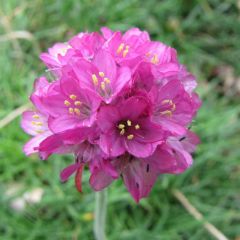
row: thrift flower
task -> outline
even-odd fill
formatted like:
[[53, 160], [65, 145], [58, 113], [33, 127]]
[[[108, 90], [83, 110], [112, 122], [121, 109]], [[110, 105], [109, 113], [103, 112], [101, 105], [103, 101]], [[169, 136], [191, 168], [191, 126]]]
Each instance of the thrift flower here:
[[101, 29], [102, 34], [96, 32], [90, 33], [81, 32], [65, 43], [56, 43], [46, 52], [41, 54], [40, 58], [54, 77], [54, 81], [50, 82], [44, 75], [36, 80], [30, 99], [33, 105], [32, 109], [23, 113], [21, 125], [25, 132], [33, 136], [23, 149], [26, 155], [38, 154], [41, 159], [45, 160], [53, 154], [72, 154], [75, 159], [60, 172], [60, 181], [65, 182], [74, 176], [76, 189], [82, 193], [83, 188], [81, 179], [85, 165], [90, 170], [89, 185], [97, 192], [109, 186], [112, 182], [121, 178], [133, 198], [137, 202], [148, 196], [158, 177], [163, 174], [183, 174], [193, 163], [192, 154], [200, 140], [189, 128], [201, 104], [200, 100], [195, 91], [197, 84], [195, 77], [179, 62], [176, 50], [160, 42], [152, 41], [148, 33], [137, 28], [130, 29], [125, 33], [115, 32], [105, 27]]

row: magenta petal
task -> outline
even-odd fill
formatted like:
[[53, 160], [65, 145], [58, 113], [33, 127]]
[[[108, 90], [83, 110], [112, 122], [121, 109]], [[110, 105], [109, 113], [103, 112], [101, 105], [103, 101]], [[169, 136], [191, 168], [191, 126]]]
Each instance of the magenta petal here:
[[163, 118], [157, 122], [159, 122], [159, 123], [165, 131], [169, 131], [170, 132], [174, 135], [177, 136], [181, 136], [185, 134], [187, 129], [182, 126], [178, 124], [173, 122], [173, 121], [167, 119], [163, 119]]
[[94, 169], [94, 170], [90, 177], [89, 181], [91, 186], [95, 191], [99, 191], [103, 189], [109, 185], [111, 184], [114, 179], [109, 175], [107, 173], [100, 169]]
[[142, 143], [137, 141], [131, 140], [125, 140], [125, 143], [127, 151], [134, 156], [137, 157], [141, 158], [145, 158], [149, 156], [153, 153], [155, 149], [155, 145], [150, 143]]
[[62, 170], [60, 174], [60, 178], [62, 182], [64, 182], [68, 181], [69, 177], [75, 172], [76, 172], [79, 167], [79, 164], [75, 164], [77, 163], [70, 165]]
[[37, 135], [31, 139], [24, 145], [23, 150], [26, 155], [30, 155], [39, 151], [37, 149], [41, 143], [42, 142], [50, 135], [50, 132], [47, 132], [43, 134], [39, 134]]
[[102, 106], [100, 110], [97, 117], [97, 122], [99, 127], [103, 132], [107, 132], [111, 129], [114, 128], [117, 123], [117, 122], [119, 119], [119, 112], [117, 108], [112, 106]]
[[123, 119], [129, 119], [134, 120], [138, 118], [139, 118], [139, 116], [144, 114], [148, 112], [150, 107], [148, 102], [147, 101], [144, 97], [131, 97], [122, 103], [119, 107], [119, 111], [122, 118]]
[[151, 166], [147, 163], [142, 160], [138, 159], [134, 160], [130, 163], [127, 166], [122, 173], [124, 182], [128, 190], [131, 194], [136, 202], [139, 202], [140, 198], [147, 197], [158, 176], [157, 172], [153, 169], [150, 170]]
[[111, 80], [109, 81], [114, 81], [116, 77], [116, 70], [117, 72], [116, 64], [111, 54], [106, 51], [102, 50], [99, 50], [95, 56], [93, 62], [100, 72], [104, 72], [106, 77], [107, 77]]
[[131, 84], [131, 72], [129, 68], [125, 67], [122, 68], [121, 67], [118, 73], [118, 76], [116, 80], [112, 82], [113, 94], [114, 96], [118, 94], [127, 84]]
[[114, 132], [107, 134], [102, 134], [100, 137], [99, 145], [103, 152], [104, 152], [109, 156], [113, 157], [118, 156], [124, 153], [125, 152], [124, 139], [120, 137]]

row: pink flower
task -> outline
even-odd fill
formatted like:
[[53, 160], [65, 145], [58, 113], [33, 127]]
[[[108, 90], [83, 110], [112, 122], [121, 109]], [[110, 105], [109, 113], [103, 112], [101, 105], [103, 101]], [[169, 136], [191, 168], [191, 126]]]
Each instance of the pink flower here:
[[154, 124], [150, 119], [149, 115], [149, 111], [150, 105], [145, 98], [138, 96], [136, 97], [132, 97], [119, 103], [118, 105], [114, 106], [105, 106], [101, 108], [97, 118], [98, 125], [102, 132], [100, 135], [100, 139], [99, 144], [102, 150], [111, 157], [119, 156], [123, 154], [127, 151], [134, 156], [139, 157], [146, 157], [150, 155], [154, 152], [155, 148], [156, 142], [161, 142], [165, 136], [163, 131], [160, 125]]
[[103, 50], [99, 50], [96, 54], [94, 58], [91, 63], [83, 59], [80, 59], [71, 63], [71, 66], [79, 85], [81, 88], [88, 89], [98, 94], [106, 103], [110, 103], [113, 100], [120, 94], [122, 89], [127, 86], [131, 85], [131, 72], [129, 68], [125, 67], [118, 67], [112, 56], [108, 52]]
[[194, 133], [189, 131], [189, 126], [201, 105], [201, 101], [195, 91], [197, 84], [195, 77], [184, 66], [179, 63], [176, 50], [160, 42], [152, 41], [148, 33], [137, 28], [132, 28], [123, 34], [119, 31], [113, 31], [105, 27], [101, 29], [102, 33], [95, 33], [82, 32], [71, 38], [68, 42], [54, 44], [47, 52], [40, 55], [41, 59], [53, 74], [55, 80], [50, 82], [43, 76], [35, 81], [34, 90], [30, 98], [34, 106], [34, 110], [23, 112], [22, 129], [34, 137], [23, 147], [26, 155], [37, 153], [41, 159], [46, 159], [53, 154], [63, 154], [70, 153], [74, 155], [74, 161], [60, 172], [60, 180], [65, 183], [74, 174], [76, 188], [82, 193], [82, 176], [85, 165], [90, 171], [89, 185], [96, 191], [100, 191], [121, 177], [128, 190], [136, 202], [143, 198], [148, 196], [159, 175], [184, 173], [193, 163], [192, 154], [200, 140]]
[[73, 56], [73, 51], [71, 50], [71, 46], [67, 43], [57, 43], [52, 46], [54, 47], [49, 48], [47, 53], [44, 53], [40, 54], [40, 59], [45, 63], [47, 67], [58, 75], [60, 75], [61, 71], [61, 66], [62, 66], [66, 64], [68, 59]]
[[33, 136], [31, 140], [26, 143], [23, 149], [26, 155], [29, 155], [38, 152], [37, 148], [41, 142], [49, 136], [51, 135], [51, 133], [48, 128], [47, 121], [47, 117], [39, 112], [35, 111], [25, 111], [23, 114], [22, 118], [21, 125], [25, 132]]

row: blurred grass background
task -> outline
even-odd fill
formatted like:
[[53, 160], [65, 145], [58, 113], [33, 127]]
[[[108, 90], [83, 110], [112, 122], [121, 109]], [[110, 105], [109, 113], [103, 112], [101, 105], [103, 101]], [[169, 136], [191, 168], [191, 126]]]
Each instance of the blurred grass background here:
[[[240, 166], [239, 162], [240, 152], [240, 45], [240, 1], [228, 0], [168, 0], [164, 1], [156, 0], [118, 0], [37, 0], [33, 1], [23, 0], [0, 0], [0, 119], [2, 119], [15, 109], [27, 103], [34, 79], [44, 72], [44, 66], [38, 58], [39, 53], [58, 41], [65, 41], [80, 31], [98, 31], [101, 26], [107, 26], [115, 30], [119, 29], [124, 31], [131, 27], [136, 26], [149, 31], [153, 39], [162, 41], [176, 48], [182, 63], [187, 64], [188, 68], [197, 76], [199, 83], [198, 91], [202, 98], [203, 105], [192, 127], [200, 136], [202, 143], [197, 150], [193, 167], [181, 176], [163, 176], [154, 187], [149, 197], [136, 205], [119, 180], [109, 188], [109, 203], [107, 227], [108, 240], [162, 240], [189, 239], [193, 240], [214, 239], [203, 227], [203, 223], [197, 221], [187, 212], [173, 195], [172, 190], [177, 189], [184, 193], [189, 200], [203, 215], [205, 220], [209, 221], [231, 239], [240, 240]], [[81, 196], [73, 187], [73, 178], [63, 186], [58, 179], [59, 171], [71, 160], [69, 156], [54, 156], [44, 163], [36, 157], [27, 158], [22, 152], [22, 146], [29, 138], [19, 127], [20, 116], [6, 126], [0, 129], [0, 239], [25, 239], [82, 239], [93, 240], [92, 227], [94, 204], [94, 194], [89, 188], [87, 170], [84, 176], [84, 192]], [[12, 207], [14, 199], [35, 188], [42, 188], [44, 193], [40, 203], [33, 205], [28, 204], [23, 211], [17, 211]], [[8, 192], [15, 191], [14, 195]]]

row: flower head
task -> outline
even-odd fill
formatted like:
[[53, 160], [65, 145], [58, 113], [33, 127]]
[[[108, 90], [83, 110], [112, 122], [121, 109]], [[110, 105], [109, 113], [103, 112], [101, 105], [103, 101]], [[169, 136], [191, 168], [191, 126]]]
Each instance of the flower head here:
[[22, 129], [33, 137], [24, 147], [24, 151], [27, 155], [38, 153], [41, 159], [47, 159], [50, 155], [70, 153], [74, 154], [74, 161], [60, 172], [60, 178], [62, 182], [68, 181], [74, 174], [76, 187], [81, 193], [82, 189], [81, 177], [85, 166], [89, 166], [90, 174], [89, 182], [94, 191], [99, 191], [108, 186], [117, 179], [122, 178], [126, 187], [136, 202], [148, 195], [159, 175], [164, 174], [181, 174], [192, 165], [193, 161], [191, 155], [199, 142], [198, 138], [193, 132], [189, 131], [189, 127], [201, 104], [199, 97], [194, 91], [197, 84], [193, 75], [187, 71], [186, 67], [179, 63], [176, 50], [160, 42], [152, 41], [148, 33], [137, 28], [130, 29], [124, 35], [119, 31], [115, 32], [107, 28], [101, 28], [102, 34], [96, 33], [80, 33], [65, 43], [58, 43], [39, 56], [55, 77], [54, 81], [50, 82], [43, 76], [36, 80], [33, 93], [30, 98], [33, 104], [33, 109], [23, 113], [22, 122]]

